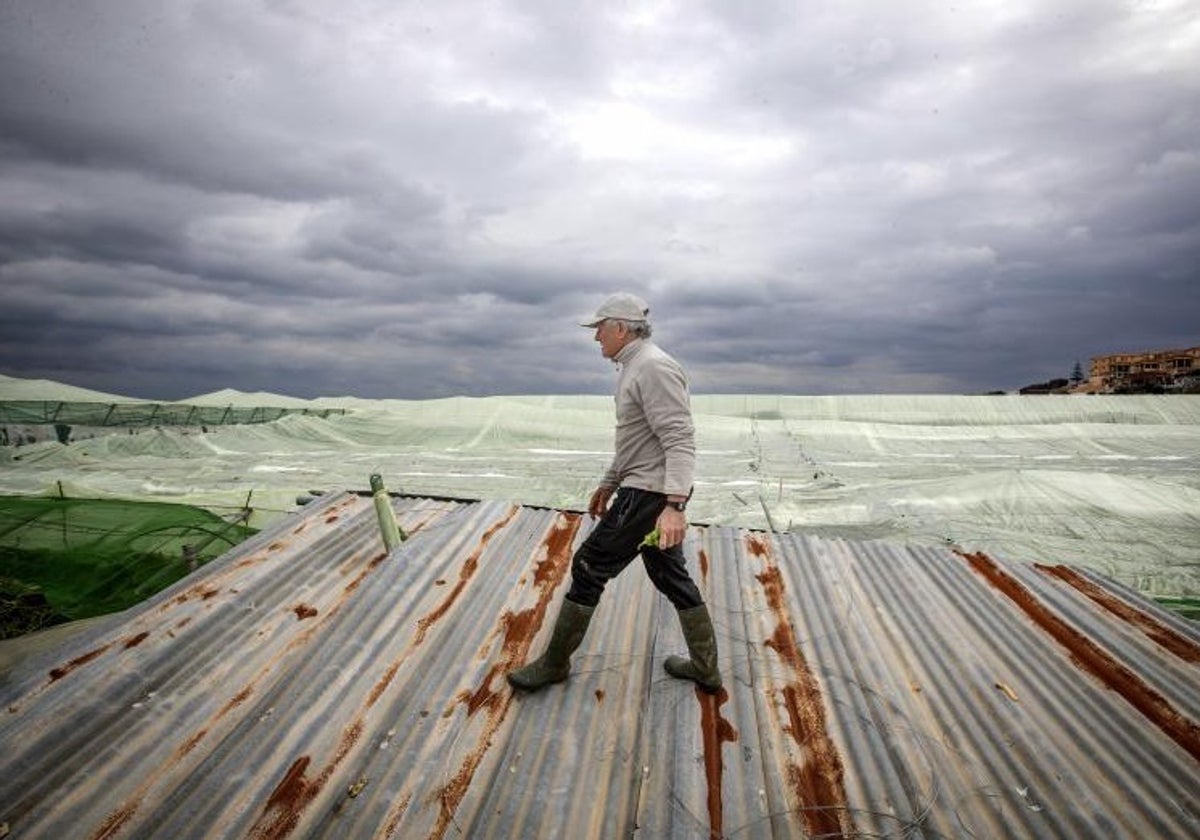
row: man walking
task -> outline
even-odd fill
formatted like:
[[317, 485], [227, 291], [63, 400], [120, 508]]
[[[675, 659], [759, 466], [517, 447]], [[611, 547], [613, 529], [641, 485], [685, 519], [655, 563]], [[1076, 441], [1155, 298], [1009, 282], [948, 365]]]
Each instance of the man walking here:
[[[616, 395], [615, 457], [589, 502], [588, 514], [601, 519], [572, 558], [571, 584], [558, 614], [548, 646], [538, 659], [506, 675], [511, 685], [532, 692], [569, 677], [571, 656], [581, 643], [606, 583], [616, 577], [640, 552], [649, 578], [677, 609], [690, 656], [669, 656], [663, 665], [671, 676], [694, 681], [711, 693], [721, 687], [715, 635], [709, 612], [686, 568], [682, 545], [686, 531], [686, 504], [691, 495], [695, 457], [694, 431], [686, 378], [679, 364], [651, 341], [648, 304], [630, 293], [617, 293], [608, 298], [584, 326], [593, 328], [603, 356], [620, 366]], [[643, 540], [657, 528], [657, 546], [643, 544]]]

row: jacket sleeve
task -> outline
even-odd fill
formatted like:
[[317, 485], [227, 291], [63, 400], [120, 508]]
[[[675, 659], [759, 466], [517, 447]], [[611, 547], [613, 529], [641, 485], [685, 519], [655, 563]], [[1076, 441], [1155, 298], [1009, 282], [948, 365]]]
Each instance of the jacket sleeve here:
[[645, 376], [639, 384], [644, 412], [652, 431], [659, 441], [665, 456], [664, 492], [668, 495], [688, 496], [692, 491], [695, 464], [695, 434], [686, 377], [681, 367], [671, 359], [661, 359], [648, 367]]
[[614, 462], [609, 466], [601, 480], [600, 487], [606, 487], [610, 489], [616, 489], [620, 483], [620, 479]]

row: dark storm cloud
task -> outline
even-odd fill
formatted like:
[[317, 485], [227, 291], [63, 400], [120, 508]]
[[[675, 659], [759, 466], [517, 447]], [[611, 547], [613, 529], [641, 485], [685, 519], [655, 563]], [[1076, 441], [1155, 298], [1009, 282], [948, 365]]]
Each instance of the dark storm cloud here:
[[577, 321], [609, 291], [625, 287], [650, 299], [659, 339], [687, 363], [697, 391], [965, 391], [1011, 388], [1060, 375], [1098, 353], [1200, 344], [1195, 325], [1200, 308], [1200, 16], [1186, 0], [980, 4], [715, 2], [637, 4], [308, 2], [236, 3], [214, 0], [72, 4], [20, 0], [0, 7], [0, 364], [3, 372], [152, 397], [180, 397], [221, 388], [377, 397], [610, 390], [614, 372]]

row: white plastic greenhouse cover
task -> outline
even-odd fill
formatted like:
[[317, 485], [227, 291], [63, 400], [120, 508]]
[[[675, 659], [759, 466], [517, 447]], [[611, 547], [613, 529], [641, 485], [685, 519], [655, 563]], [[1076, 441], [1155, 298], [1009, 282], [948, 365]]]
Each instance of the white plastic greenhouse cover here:
[[[1016, 560], [1089, 567], [1150, 595], [1194, 597], [1200, 593], [1200, 396], [939, 396], [925, 395], [843, 396], [697, 395], [693, 397], [698, 443], [697, 484], [689, 515], [696, 522], [860, 539], [882, 538], [914, 544], [946, 544]], [[189, 405], [348, 409], [340, 416], [289, 415], [271, 423], [206, 428], [74, 428], [70, 445], [49, 442], [0, 448], [0, 493], [48, 494], [179, 501], [219, 509], [252, 506], [259, 524], [296, 507], [297, 499], [317, 491], [366, 488], [369, 474], [379, 472], [392, 492], [443, 497], [510, 500], [529, 505], [581, 510], [611, 455], [612, 399], [603, 395], [464, 398], [414, 401], [329, 398], [308, 401], [274, 395], [224, 391], [188, 400]], [[29, 399], [31, 389], [53, 400], [53, 384], [0, 378], [0, 400]], [[75, 388], [59, 398], [88, 400]]]

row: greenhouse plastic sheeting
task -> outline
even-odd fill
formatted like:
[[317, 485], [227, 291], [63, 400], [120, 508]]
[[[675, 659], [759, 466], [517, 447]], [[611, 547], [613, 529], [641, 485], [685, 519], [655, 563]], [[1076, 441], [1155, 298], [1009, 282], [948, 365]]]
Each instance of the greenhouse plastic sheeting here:
[[[1023, 561], [1085, 565], [1153, 596], [1195, 597], [1200, 591], [1200, 396], [693, 396], [698, 449], [695, 496], [688, 512], [693, 521], [853, 538], [887, 538], [911, 543], [952, 545]], [[421, 401], [322, 399], [310, 401], [223, 392], [189, 402], [344, 409], [346, 414], [323, 417], [295, 414], [261, 425], [119, 431], [61, 444], [54, 442], [0, 449], [0, 493], [83, 495], [180, 501], [222, 511], [239, 509], [252, 495], [256, 526], [295, 507], [297, 498], [335, 488], [366, 489], [369, 474], [379, 472], [390, 490], [416, 495], [507, 500], [533, 505], [582, 510], [612, 453], [613, 403], [608, 395], [457, 398]]]

